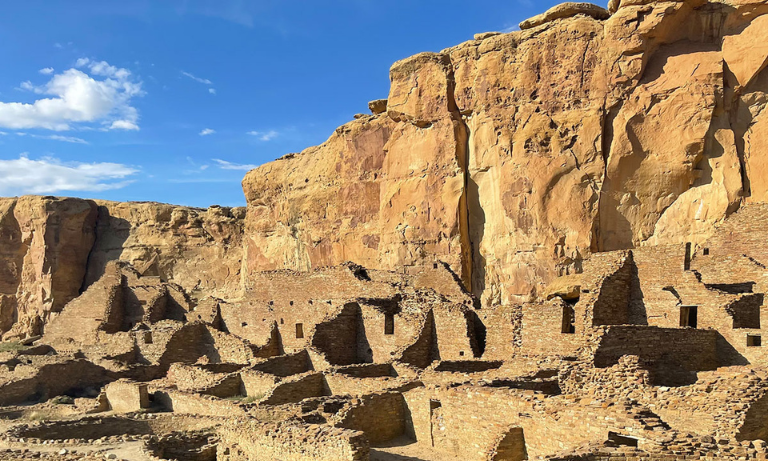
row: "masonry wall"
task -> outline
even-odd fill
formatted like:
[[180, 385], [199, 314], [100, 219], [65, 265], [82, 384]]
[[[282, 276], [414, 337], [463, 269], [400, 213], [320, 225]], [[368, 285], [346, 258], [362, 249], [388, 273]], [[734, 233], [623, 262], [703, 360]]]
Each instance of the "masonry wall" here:
[[262, 402], [263, 404], [276, 405], [299, 402], [304, 399], [326, 395], [324, 379], [322, 373], [312, 372], [290, 377], [278, 383], [266, 397]]
[[228, 424], [222, 431], [217, 456], [217, 461], [369, 461], [369, 446], [365, 435], [360, 432], [324, 426], [312, 426], [268, 425], [251, 420], [242, 420]]
[[522, 354], [529, 355], [556, 356], [575, 356], [577, 352], [585, 343], [583, 326], [579, 327], [572, 333], [563, 333], [563, 316], [565, 310], [574, 309], [574, 307], [561, 299], [557, 298], [549, 301], [523, 304], [522, 309], [522, 337], [520, 350]]
[[486, 327], [486, 344], [483, 358], [490, 360], [508, 360], [516, 354], [521, 347], [523, 336], [522, 328], [523, 324], [523, 310], [522, 306], [500, 306], [494, 307], [490, 306], [482, 309], [478, 314]]
[[364, 432], [373, 446], [397, 438], [405, 433], [405, 405], [403, 396], [399, 393], [392, 392], [367, 395], [355, 400], [350, 407], [341, 414], [338, 420], [334, 422], [335, 426]]
[[496, 449], [506, 433], [515, 428], [522, 429], [529, 459], [551, 456], [564, 450], [573, 450], [590, 443], [601, 443], [607, 440], [609, 430], [628, 435], [645, 436], [648, 422], [628, 407], [604, 407], [600, 404], [591, 405], [577, 404], [563, 397], [552, 397], [544, 399], [532, 391], [462, 386], [448, 389], [435, 389], [419, 388], [404, 393], [406, 405], [406, 434], [416, 439], [419, 444], [438, 452], [468, 460], [487, 460]]
[[358, 342], [365, 342], [365, 331], [360, 331], [361, 315], [360, 306], [356, 303], [348, 303], [343, 306], [341, 310], [332, 317], [318, 324], [315, 329], [311, 342], [312, 346], [322, 352], [329, 363], [335, 365], [348, 365], [358, 363], [362, 361], [358, 356]]
[[22, 403], [29, 400], [45, 400], [52, 397], [81, 390], [87, 387], [100, 387], [114, 379], [107, 370], [86, 360], [71, 360], [65, 362], [40, 365], [33, 375], [23, 374], [22, 367], [17, 367], [17, 371], [20, 377], [16, 379], [10, 377], [0, 388], [0, 405], [13, 405]]
[[149, 389], [153, 396], [154, 402], [175, 413], [193, 415], [223, 417], [235, 417], [245, 414], [243, 410], [236, 404], [227, 400], [223, 400], [215, 397], [181, 392], [171, 389]]
[[136, 412], [149, 407], [149, 399], [148, 395], [147, 384], [131, 382], [121, 380], [108, 384], [105, 388], [106, 395], [111, 409], [115, 412], [120, 413]]
[[[398, 296], [390, 299], [369, 299], [360, 301], [361, 315], [358, 326], [358, 332], [357, 352], [359, 360], [370, 363], [381, 363], [391, 361], [394, 355], [401, 347], [412, 343], [419, 334], [419, 326], [426, 314], [425, 310], [435, 301], [431, 300], [417, 300], [405, 299]], [[387, 329], [388, 315], [391, 320], [391, 333]]]
[[602, 328], [594, 337], [596, 348], [593, 353], [594, 366], [601, 368], [608, 367], [617, 363], [622, 356], [629, 355], [638, 356], [641, 363], [646, 365], [651, 372], [651, 378], [655, 383], [674, 384], [685, 383], [696, 378], [695, 372], [716, 369], [719, 364], [717, 352], [717, 332], [710, 330], [682, 329], [669, 329], [641, 326], [612, 326]]
[[184, 326], [172, 335], [160, 360], [162, 366], [167, 367], [176, 362], [191, 364], [204, 356], [210, 363], [237, 363], [246, 364], [255, 357], [253, 352], [243, 341], [236, 337], [216, 330], [202, 322], [192, 322]]

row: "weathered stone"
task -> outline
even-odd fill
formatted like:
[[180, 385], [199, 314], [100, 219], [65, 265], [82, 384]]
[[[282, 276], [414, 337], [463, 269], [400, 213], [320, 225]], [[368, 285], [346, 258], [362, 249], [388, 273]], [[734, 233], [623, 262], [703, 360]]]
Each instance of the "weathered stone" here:
[[568, 2], [555, 6], [539, 15], [524, 21], [519, 24], [521, 30], [531, 29], [540, 25], [552, 22], [559, 19], [567, 18], [579, 15], [586, 15], [601, 20], [607, 19], [610, 15], [609, 11], [599, 6], [590, 3], [578, 2]]
[[387, 99], [376, 99], [378, 100], [373, 100], [368, 103], [368, 106], [371, 112], [375, 115], [381, 114], [387, 111], [387, 103], [388, 103]]

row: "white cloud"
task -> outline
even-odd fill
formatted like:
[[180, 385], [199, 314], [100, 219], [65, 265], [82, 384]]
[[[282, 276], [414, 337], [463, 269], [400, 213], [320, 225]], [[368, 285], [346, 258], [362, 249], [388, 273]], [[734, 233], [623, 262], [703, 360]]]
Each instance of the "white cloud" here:
[[208, 90], [210, 94], [216, 95], [216, 89], [212, 88], [208, 88], [210, 89]]
[[[100, 122], [106, 129], [138, 129], [138, 112], [131, 104], [131, 98], [144, 95], [140, 82], [133, 81], [128, 70], [114, 67], [103, 61], [97, 62], [82, 57], [76, 62], [76, 67], [84, 67], [90, 70], [90, 75], [82, 70], [73, 68], [55, 75], [44, 85], [36, 86], [29, 82], [22, 83], [21, 88], [34, 93], [52, 96], [36, 100], [32, 103], [8, 102], [0, 102], [0, 127], [15, 129], [28, 129], [37, 128], [60, 131], [69, 130], [73, 124], [84, 124]], [[105, 77], [100, 80], [93, 76]]]
[[211, 159], [218, 164], [219, 168], [227, 170], [251, 170], [258, 167], [258, 165], [246, 164], [238, 164], [214, 158], [215, 159]]
[[247, 134], [258, 137], [261, 141], [269, 141], [274, 139], [280, 134], [276, 131], [274, 130], [270, 130], [265, 132], [253, 131], [249, 131]]
[[211, 135], [216, 133], [216, 131], [212, 129], [206, 128], [199, 133], [200, 136], [206, 136]]
[[138, 173], [137, 169], [123, 164], [113, 163], [84, 163], [76, 162], [66, 163], [52, 157], [44, 157], [34, 161], [23, 154], [18, 159], [8, 160], [0, 160], [0, 176], [3, 180], [0, 184], [0, 194], [5, 195], [38, 194], [46, 194], [69, 191], [102, 191], [121, 188], [131, 183], [131, 180], [122, 180]]
[[39, 73], [45, 75], [49, 75], [53, 73], [54, 71], [54, 69], [50, 67], [48, 67], [39, 70]]
[[203, 84], [210, 85], [214, 84], [210, 80], [198, 77], [190, 73], [183, 71], [182, 70], [181, 74], [197, 82]]
[[132, 130], [137, 131], [140, 129], [138, 125], [133, 122], [129, 120], [116, 120], [110, 125], [109, 129], [114, 130]]
[[84, 144], [89, 144], [86, 140], [80, 138], [68, 136], [54, 135], [47, 135], [49, 136], [41, 135], [31, 135], [31, 137], [41, 139], [45, 139], [58, 141], [71, 143]]

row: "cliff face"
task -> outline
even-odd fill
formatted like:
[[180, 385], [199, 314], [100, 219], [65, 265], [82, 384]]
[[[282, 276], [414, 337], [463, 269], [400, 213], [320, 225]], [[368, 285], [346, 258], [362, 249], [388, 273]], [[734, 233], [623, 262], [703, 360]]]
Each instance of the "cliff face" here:
[[151, 203], [98, 202], [80, 199], [30, 196], [0, 200], [0, 334], [6, 339], [40, 334], [48, 320], [103, 274], [108, 261], [119, 260], [129, 261], [149, 275], [157, 275], [170, 282], [178, 284], [193, 295], [198, 291], [220, 296], [233, 296], [240, 288], [241, 241], [243, 209], [213, 208], [202, 210]]
[[600, 9], [567, 4], [520, 25], [524, 30], [507, 34], [480, 34], [477, 39], [437, 53], [424, 53], [396, 63], [391, 70], [391, 87], [386, 112], [361, 117], [338, 129], [326, 143], [250, 171], [243, 182], [248, 204], [246, 223], [246, 266], [249, 271], [283, 268], [304, 270], [351, 260], [369, 267], [387, 269], [438, 259], [445, 261], [486, 304], [513, 302], [533, 296], [556, 275], [580, 271], [581, 260], [591, 252], [665, 243], [701, 242], [711, 234], [714, 225], [745, 201], [765, 201], [768, 190], [762, 148], [768, 140], [763, 113], [768, 85], [766, 36], [768, 5], [761, 1], [625, 1], [611, 3], [612, 16]]
[[371, 102], [371, 112], [337, 129], [325, 143], [249, 171], [243, 182], [248, 211], [215, 207], [203, 210], [150, 203], [120, 203], [36, 197], [0, 200], [0, 331], [5, 338], [39, 333], [46, 320], [101, 276], [109, 260], [126, 260], [143, 272], [180, 285], [193, 296], [235, 297], [255, 279], [249, 274], [276, 269], [307, 270], [351, 261], [372, 269], [394, 270], [442, 260], [485, 305], [512, 303], [542, 295], [544, 286], [558, 275], [580, 273], [583, 259], [593, 252], [660, 244], [706, 241], [717, 224], [744, 203], [768, 201], [768, 115], [763, 113], [768, 101], [768, 4], [758, 0], [685, 1], [611, 0], [608, 10], [581, 3], [564, 4], [521, 24], [521, 32], [479, 34], [476, 39], [436, 53], [423, 53], [393, 64], [388, 100]]

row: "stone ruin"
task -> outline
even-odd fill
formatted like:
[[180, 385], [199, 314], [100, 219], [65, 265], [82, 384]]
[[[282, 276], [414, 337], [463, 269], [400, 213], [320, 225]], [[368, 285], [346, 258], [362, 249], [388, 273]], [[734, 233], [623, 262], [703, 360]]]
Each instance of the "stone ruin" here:
[[768, 304], [768, 190], [762, 157], [768, 134], [762, 112], [768, 100], [768, 2], [753, 0], [611, 1], [608, 10], [585, 3], [565, 3], [522, 23], [520, 32], [478, 34], [473, 41], [436, 53], [424, 53], [394, 64], [389, 99], [370, 102], [371, 115], [358, 115], [323, 144], [249, 172], [243, 184], [249, 207], [196, 209], [151, 203], [121, 203], [47, 197], [0, 198], [0, 460], [357, 461], [522, 461], [768, 460], [768, 354], [763, 352]]

